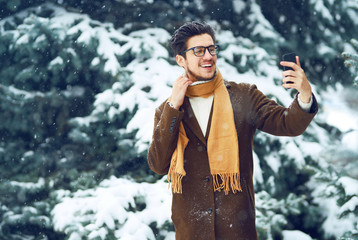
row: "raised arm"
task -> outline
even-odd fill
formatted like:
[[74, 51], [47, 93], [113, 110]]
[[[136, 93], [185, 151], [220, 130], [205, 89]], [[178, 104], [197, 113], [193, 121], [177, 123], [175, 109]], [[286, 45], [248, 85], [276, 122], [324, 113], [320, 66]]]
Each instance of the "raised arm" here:
[[296, 96], [294, 100], [291, 105], [287, 108], [283, 107], [267, 97], [253, 85], [250, 88], [249, 92], [252, 102], [252, 120], [255, 124], [258, 129], [271, 134], [279, 136], [296, 136], [302, 134], [308, 126], [317, 112], [318, 108], [317, 102], [313, 94], [312, 95], [313, 100], [311, 108], [309, 112], [304, 111], [299, 105], [297, 98], [298, 94]]

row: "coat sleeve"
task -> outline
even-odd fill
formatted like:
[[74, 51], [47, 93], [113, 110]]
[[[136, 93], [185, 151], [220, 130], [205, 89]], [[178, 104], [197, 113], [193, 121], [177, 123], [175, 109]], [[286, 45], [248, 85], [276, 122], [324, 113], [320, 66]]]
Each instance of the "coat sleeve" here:
[[181, 111], [172, 108], [165, 102], [161, 106], [157, 108], [155, 112], [154, 123], [153, 135], [151, 144], [147, 155], [149, 167], [158, 174], [163, 175], [168, 173], [169, 168], [172, 155], [175, 149], [177, 144], [179, 131], [179, 127], [183, 117], [184, 113]]
[[252, 120], [256, 125], [259, 130], [275, 135], [280, 136], [297, 136], [303, 133], [306, 129], [316, 114], [318, 110], [318, 105], [315, 97], [312, 93], [313, 103], [309, 112], [306, 112], [300, 108], [297, 97], [299, 96], [296, 94], [295, 98], [291, 105], [287, 108], [283, 107], [267, 97], [253, 85], [250, 88], [249, 93], [252, 100], [252, 104], [253, 111]]

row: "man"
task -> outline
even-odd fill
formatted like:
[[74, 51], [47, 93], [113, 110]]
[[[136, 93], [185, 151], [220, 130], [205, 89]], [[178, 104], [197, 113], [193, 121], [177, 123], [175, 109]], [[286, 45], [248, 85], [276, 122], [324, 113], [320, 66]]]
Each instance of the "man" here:
[[172, 217], [176, 232], [176, 239], [181, 240], [201, 239], [206, 240], [216, 239], [231, 240], [245, 239], [249, 240], [258, 239], [255, 224], [255, 215], [253, 177], [253, 160], [252, 155], [253, 137], [256, 129], [275, 135], [296, 136], [303, 133], [317, 111], [317, 103], [311, 91], [311, 87], [300, 65], [298, 57], [296, 57], [297, 64], [290, 62], [282, 62], [281, 65], [294, 68], [284, 72], [283, 87], [296, 89], [299, 93], [289, 108], [285, 108], [270, 100], [253, 85], [223, 81], [221, 74], [216, 67], [218, 48], [215, 44], [215, 36], [211, 26], [198, 22], [191, 22], [183, 25], [175, 32], [171, 40], [171, 46], [176, 56], [177, 64], [185, 69], [186, 74], [177, 78], [173, 85], [171, 97], [156, 109], [153, 139], [148, 154], [148, 162], [151, 169], [158, 174], [167, 174], [173, 192]]

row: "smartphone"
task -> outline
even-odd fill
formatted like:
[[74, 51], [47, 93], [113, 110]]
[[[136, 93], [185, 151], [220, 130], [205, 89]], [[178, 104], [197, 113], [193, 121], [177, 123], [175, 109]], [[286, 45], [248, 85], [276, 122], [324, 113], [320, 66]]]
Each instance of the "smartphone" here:
[[[289, 53], [287, 53], [282, 56], [282, 60], [285, 61], [292, 62], [296, 63], [296, 54], [293, 52]], [[283, 66], [283, 69], [284, 71], [289, 70], [294, 70], [290, 67]]]

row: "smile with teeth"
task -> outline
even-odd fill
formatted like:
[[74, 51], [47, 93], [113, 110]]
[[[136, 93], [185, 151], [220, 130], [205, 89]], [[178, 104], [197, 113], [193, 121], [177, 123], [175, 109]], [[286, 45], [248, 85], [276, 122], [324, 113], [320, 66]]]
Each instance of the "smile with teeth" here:
[[206, 68], [212, 67], [212, 64], [203, 64], [205, 65], [201, 65], [201, 67]]

